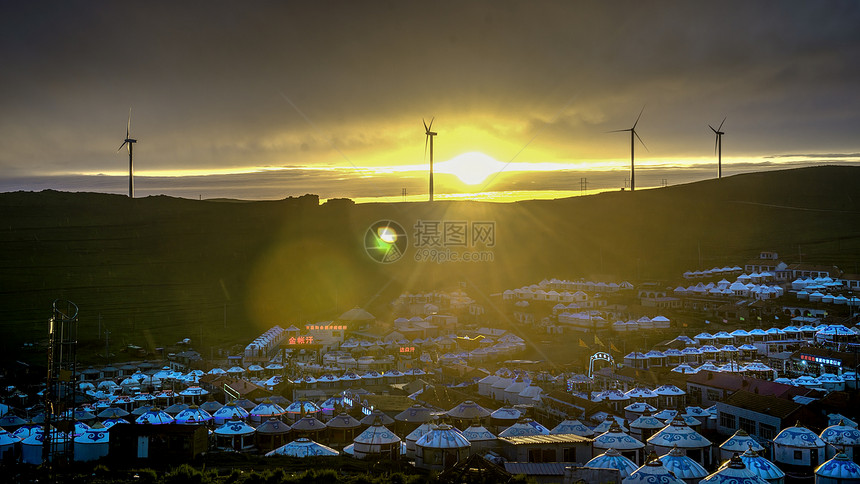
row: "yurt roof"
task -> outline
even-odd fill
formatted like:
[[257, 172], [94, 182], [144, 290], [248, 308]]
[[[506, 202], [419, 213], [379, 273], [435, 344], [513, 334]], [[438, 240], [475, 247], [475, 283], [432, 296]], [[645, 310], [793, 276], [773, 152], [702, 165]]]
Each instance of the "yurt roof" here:
[[747, 449], [744, 453], [740, 455], [740, 458], [748, 469], [759, 477], [769, 481], [783, 479], [786, 474], [772, 462], [758, 454], [755, 450]]
[[693, 480], [700, 479], [708, 475], [708, 471], [701, 466], [698, 462], [687, 456], [686, 452], [675, 446], [667, 453], [659, 458], [665, 467], [674, 474], [677, 478], [686, 480], [688, 479]]
[[265, 454], [266, 457], [281, 455], [296, 457], [321, 456], [335, 456], [340, 455], [338, 451], [322, 444], [313, 441], [306, 438], [299, 438]]
[[465, 438], [471, 442], [486, 441], [491, 441], [496, 439], [495, 435], [484, 427], [480, 425], [473, 424], [473, 425], [464, 430], [462, 433]]
[[795, 426], [783, 429], [773, 440], [774, 444], [784, 445], [792, 447], [815, 448], [825, 447], [825, 443], [820, 437], [810, 430], [801, 426]]
[[843, 453], [839, 452], [836, 456], [820, 465], [815, 471], [815, 475], [822, 478], [832, 479], [838, 482], [856, 482], [860, 481], [860, 465], [854, 462]]
[[739, 429], [728, 439], [724, 443], [720, 445], [720, 449], [731, 452], [735, 452], [742, 453], [751, 448], [755, 451], [761, 451], [765, 448], [762, 446], [743, 429]]
[[470, 442], [460, 431], [448, 424], [442, 424], [422, 435], [416, 442], [416, 446], [431, 448], [447, 449], [452, 448], [466, 448], [471, 446]]
[[616, 449], [610, 448], [603, 453], [597, 456], [585, 463], [585, 467], [615, 469], [619, 470], [622, 479], [626, 478], [638, 468], [634, 462], [620, 454]]
[[492, 415], [490, 411], [484, 408], [473, 401], [468, 400], [463, 402], [446, 412], [447, 415], [453, 418], [462, 419], [466, 419], [483, 418]]
[[354, 439], [354, 443], [359, 443], [369, 445], [380, 445], [397, 443], [401, 440], [398, 436], [380, 423], [376, 422], [364, 431]]
[[326, 429], [326, 424], [317, 419], [311, 415], [307, 415], [293, 423], [290, 428], [295, 431], [320, 431]]
[[255, 431], [254, 427], [242, 421], [236, 420], [232, 420], [226, 422], [215, 430], [214, 433], [221, 436], [232, 436], [239, 435], [244, 436], [253, 434]]
[[662, 461], [657, 458], [655, 454], [652, 453], [647, 460], [646, 464], [640, 467], [626, 478], [623, 479], [622, 484], [633, 484], [637, 483], [654, 484], [687, 484], [677, 477], [663, 465]]

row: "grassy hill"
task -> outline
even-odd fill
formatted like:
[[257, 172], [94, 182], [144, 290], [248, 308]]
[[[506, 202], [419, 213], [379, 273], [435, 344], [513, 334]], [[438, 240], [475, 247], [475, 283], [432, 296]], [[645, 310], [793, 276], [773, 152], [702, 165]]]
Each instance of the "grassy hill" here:
[[[0, 327], [4, 336], [0, 346], [5, 359], [18, 357], [22, 343], [44, 337], [54, 298], [72, 299], [80, 308], [80, 340], [82, 352], [103, 346], [95, 337], [100, 323], [112, 331], [116, 349], [122, 342], [154, 347], [189, 337], [205, 346], [236, 340], [245, 343], [273, 325], [329, 319], [358, 304], [381, 316], [388, 310], [388, 303], [401, 292], [439, 289], [466, 282], [473, 297], [482, 298], [494, 292], [536, 282], [546, 277], [572, 278], [602, 275], [629, 280], [665, 280], [691, 269], [702, 268], [741, 264], [763, 249], [776, 250], [787, 260], [833, 265], [857, 273], [860, 250], [860, 168], [828, 166], [751, 174], [639, 192], [617, 192], [558, 200], [500, 204], [473, 202], [362, 204], [335, 201], [320, 206], [313, 196], [274, 201], [246, 202], [186, 200], [160, 196], [132, 200], [114, 194], [43, 192], [0, 193]], [[384, 218], [400, 223], [411, 237], [417, 221], [493, 221], [497, 237], [492, 262], [431, 263], [414, 261], [415, 247], [410, 247], [404, 258], [392, 264], [379, 264], [365, 254], [363, 237], [369, 225]]]

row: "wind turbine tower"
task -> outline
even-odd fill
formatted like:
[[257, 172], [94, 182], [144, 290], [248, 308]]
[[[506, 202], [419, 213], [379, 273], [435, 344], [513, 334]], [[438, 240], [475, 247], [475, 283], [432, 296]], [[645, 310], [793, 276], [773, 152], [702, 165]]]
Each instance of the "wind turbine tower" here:
[[718, 178], [721, 178], [721, 138], [724, 133], [721, 129], [726, 119], [725, 116], [723, 120], [720, 124], [716, 129], [709, 125], [709, 127], [715, 134], [715, 153], [718, 154]]
[[126, 137], [121, 145], [117, 151], [119, 152], [124, 146], [128, 145], [129, 159], [129, 198], [134, 198], [133, 166], [133, 145], [138, 140], [130, 138], [130, 125], [131, 107], [129, 111]]
[[434, 195], [433, 166], [433, 138], [438, 133], [431, 131], [432, 126], [435, 116], [428, 125], [425, 120], [421, 120], [424, 124], [426, 137], [425, 140], [425, 157], [429, 140], [430, 160], [429, 185], [429, 201], [432, 202]]
[[640, 142], [647, 151], [647, 147], [639, 136], [635, 129], [641, 116], [644, 111], [644, 105], [632, 127], [633, 128], [626, 129], [614, 130], [609, 132], [624, 132], [629, 131], [631, 134], [631, 165], [630, 186], [630, 190], [633, 191], [635, 190], [635, 174], [634, 159], [635, 143], [635, 139], [639, 139]]

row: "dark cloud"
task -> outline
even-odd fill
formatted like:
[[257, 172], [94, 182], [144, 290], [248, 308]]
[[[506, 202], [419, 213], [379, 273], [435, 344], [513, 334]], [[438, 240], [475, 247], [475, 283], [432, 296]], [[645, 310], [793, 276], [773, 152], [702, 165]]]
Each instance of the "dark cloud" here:
[[[817, 2], [726, 1], [722, 2], [432, 2], [148, 2], [144, 5], [102, 1], [68, 2], [3, 2], [0, 11], [0, 169], [5, 174], [122, 170], [124, 158], [114, 152], [122, 139], [128, 105], [134, 105], [132, 132], [141, 140], [136, 149], [155, 169], [324, 163], [348, 166], [350, 158], [363, 165], [376, 153], [393, 152], [412, 142], [421, 160], [420, 117], [436, 115], [441, 127], [467, 122], [522, 146], [538, 134], [531, 146], [556, 153], [562, 159], [626, 158], [625, 140], [602, 133], [628, 127], [643, 104], [648, 104], [639, 129], [652, 158], [709, 157], [713, 142], [706, 126], [728, 116], [724, 146], [733, 155], [759, 156], [777, 152], [856, 152], [860, 115], [860, 5], [853, 1]], [[402, 133], [413, 126], [419, 131], [414, 139]], [[282, 96], [287, 96], [303, 113], [299, 114]]]

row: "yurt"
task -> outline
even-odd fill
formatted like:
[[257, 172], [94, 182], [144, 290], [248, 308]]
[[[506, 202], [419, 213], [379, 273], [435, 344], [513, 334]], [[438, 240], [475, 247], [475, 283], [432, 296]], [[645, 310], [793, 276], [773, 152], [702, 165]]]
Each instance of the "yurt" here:
[[96, 423], [81, 435], [74, 438], [74, 461], [93, 461], [107, 456], [109, 451], [109, 431], [100, 423]]
[[627, 477], [622, 480], [622, 484], [686, 484], [685, 481], [678, 478], [669, 470], [662, 463], [652, 451], [652, 453], [645, 464], [633, 472]]
[[175, 418], [156, 407], [152, 407], [152, 408], [135, 419], [135, 424], [144, 424], [157, 425], [170, 424], [175, 422]]
[[593, 455], [597, 455], [609, 449], [614, 449], [637, 464], [642, 460], [640, 456], [640, 450], [644, 448], [645, 444], [638, 440], [624, 433], [618, 424], [613, 420], [608, 431], [595, 437], [593, 443]]
[[255, 442], [254, 437], [255, 429], [243, 421], [239, 420], [233, 420], [224, 423], [214, 431], [216, 442], [216, 447], [223, 449], [230, 449], [241, 452], [253, 450]]
[[213, 416], [195, 405], [190, 405], [188, 408], [178, 413], [175, 417], [175, 423], [187, 425], [202, 425], [213, 420]]
[[551, 431], [537, 422], [529, 418], [523, 418], [514, 424], [498, 434], [498, 437], [515, 437], [541, 435], [549, 435]]
[[700, 480], [708, 475], [707, 470], [694, 460], [689, 457], [680, 449], [673, 447], [673, 449], [663, 456], [659, 457], [665, 468], [672, 472], [677, 478], [682, 480], [687, 484], [697, 484]]
[[385, 458], [395, 460], [399, 458], [401, 447], [401, 439], [378, 421], [377, 421], [354, 439], [353, 448], [353, 455], [359, 459], [374, 459]]
[[811, 471], [825, 461], [825, 442], [813, 432], [799, 424], [795, 426], [783, 429], [773, 440], [773, 447], [774, 463], [787, 472], [793, 472], [803, 475], [811, 475]]
[[827, 444], [825, 454], [827, 458], [832, 458], [838, 453], [842, 453], [848, 456], [849, 459], [853, 459], [857, 456], [860, 449], [860, 430], [845, 424], [844, 419], [836, 425], [829, 426], [820, 434], [820, 438]]
[[277, 456], [305, 457], [316, 456], [335, 456], [340, 455], [338, 451], [334, 449], [318, 443], [306, 438], [300, 438], [275, 449], [265, 454], [266, 457]]
[[437, 425], [431, 422], [425, 422], [408, 434], [404, 439], [406, 450], [406, 457], [414, 457], [416, 450], [416, 443], [423, 435], [436, 428]]
[[489, 451], [494, 451], [498, 449], [499, 445], [497, 438], [494, 434], [487, 429], [476, 422], [461, 433], [471, 444], [470, 453], [483, 455]]
[[448, 469], [469, 457], [471, 444], [457, 429], [447, 424], [441, 424], [423, 435], [416, 443], [415, 467], [437, 471]]
[[491, 412], [473, 401], [468, 400], [463, 402], [446, 412], [447, 415], [452, 418], [459, 428], [465, 428], [469, 426], [474, 419], [484, 419], [490, 416]]
[[645, 442], [658, 431], [666, 427], [666, 423], [652, 415], [644, 415], [629, 423], [630, 435], [640, 441]]
[[701, 484], [723, 484], [727, 483], [738, 484], [767, 484], [767, 481], [759, 477], [748, 469], [738, 455], [734, 455], [730, 460], [717, 471], [709, 475], [700, 481]]
[[783, 471], [779, 469], [776, 465], [762, 456], [752, 449], [747, 449], [740, 457], [747, 469], [766, 481], [771, 484], [784, 484], [786, 475]]
[[322, 433], [327, 428], [326, 424], [322, 422], [315, 417], [307, 414], [306, 416], [298, 420], [290, 426], [291, 434], [294, 438], [307, 438], [311, 440], [318, 440]]
[[584, 467], [611, 469], [617, 469], [620, 473], [621, 478], [624, 479], [637, 470], [637, 465], [632, 461], [613, 448], [609, 448], [604, 452], [585, 463]]
[[21, 439], [1, 427], [0, 428], [0, 462], [10, 459], [15, 455], [16, 451], [15, 445], [21, 443]]
[[286, 413], [286, 412], [281, 406], [271, 402], [271, 400], [266, 399], [265, 401], [259, 404], [249, 411], [248, 419], [251, 424], [256, 425], [273, 417], [278, 418]]
[[328, 435], [328, 443], [339, 447], [350, 445], [361, 428], [361, 422], [346, 413], [341, 413], [331, 418], [326, 424]]
[[275, 417], [271, 417], [255, 428], [256, 446], [259, 452], [264, 453], [272, 451], [286, 444], [290, 430], [290, 426], [284, 422]]
[[[44, 436], [43, 432], [35, 432], [21, 442], [21, 461], [26, 464], [40, 465], [44, 462], [42, 452], [43, 450]], [[72, 442], [66, 433], [53, 429], [51, 431], [51, 447], [55, 448], [61, 453], [65, 453], [72, 450]], [[49, 460], [54, 457], [49, 453]]]
[[744, 430], [739, 429], [732, 436], [719, 446], [720, 452], [720, 461], [727, 461], [735, 454], [741, 454], [750, 449], [757, 452], [762, 452], [765, 448], [760, 444]]
[[550, 434], [572, 434], [592, 438], [595, 434], [593, 430], [583, 424], [578, 420], [567, 419], [558, 424], [557, 426], [550, 430]]
[[816, 484], [854, 484], [860, 482], [860, 466], [844, 454], [840, 453], [831, 459], [820, 465], [815, 471], [815, 480]]
[[657, 411], [657, 408], [647, 403], [643, 402], [636, 402], [628, 405], [624, 408], [624, 416], [628, 421], [633, 421], [645, 414], [649, 415]]
[[515, 408], [508, 406], [503, 406], [494, 411], [490, 415], [490, 425], [496, 432], [500, 432], [514, 424], [522, 417], [521, 411]]
[[214, 425], [222, 425], [229, 421], [241, 420], [243, 421], [249, 416], [248, 411], [232, 402], [229, 402], [217, 410], [212, 414]]
[[647, 440], [649, 444], [654, 446], [654, 450], [658, 453], [663, 454], [667, 453], [675, 446], [685, 452], [687, 456], [698, 462], [704, 467], [708, 468], [711, 464], [710, 450], [711, 442], [700, 434], [691, 428], [682, 420], [676, 417], [665, 428], [660, 430]]

